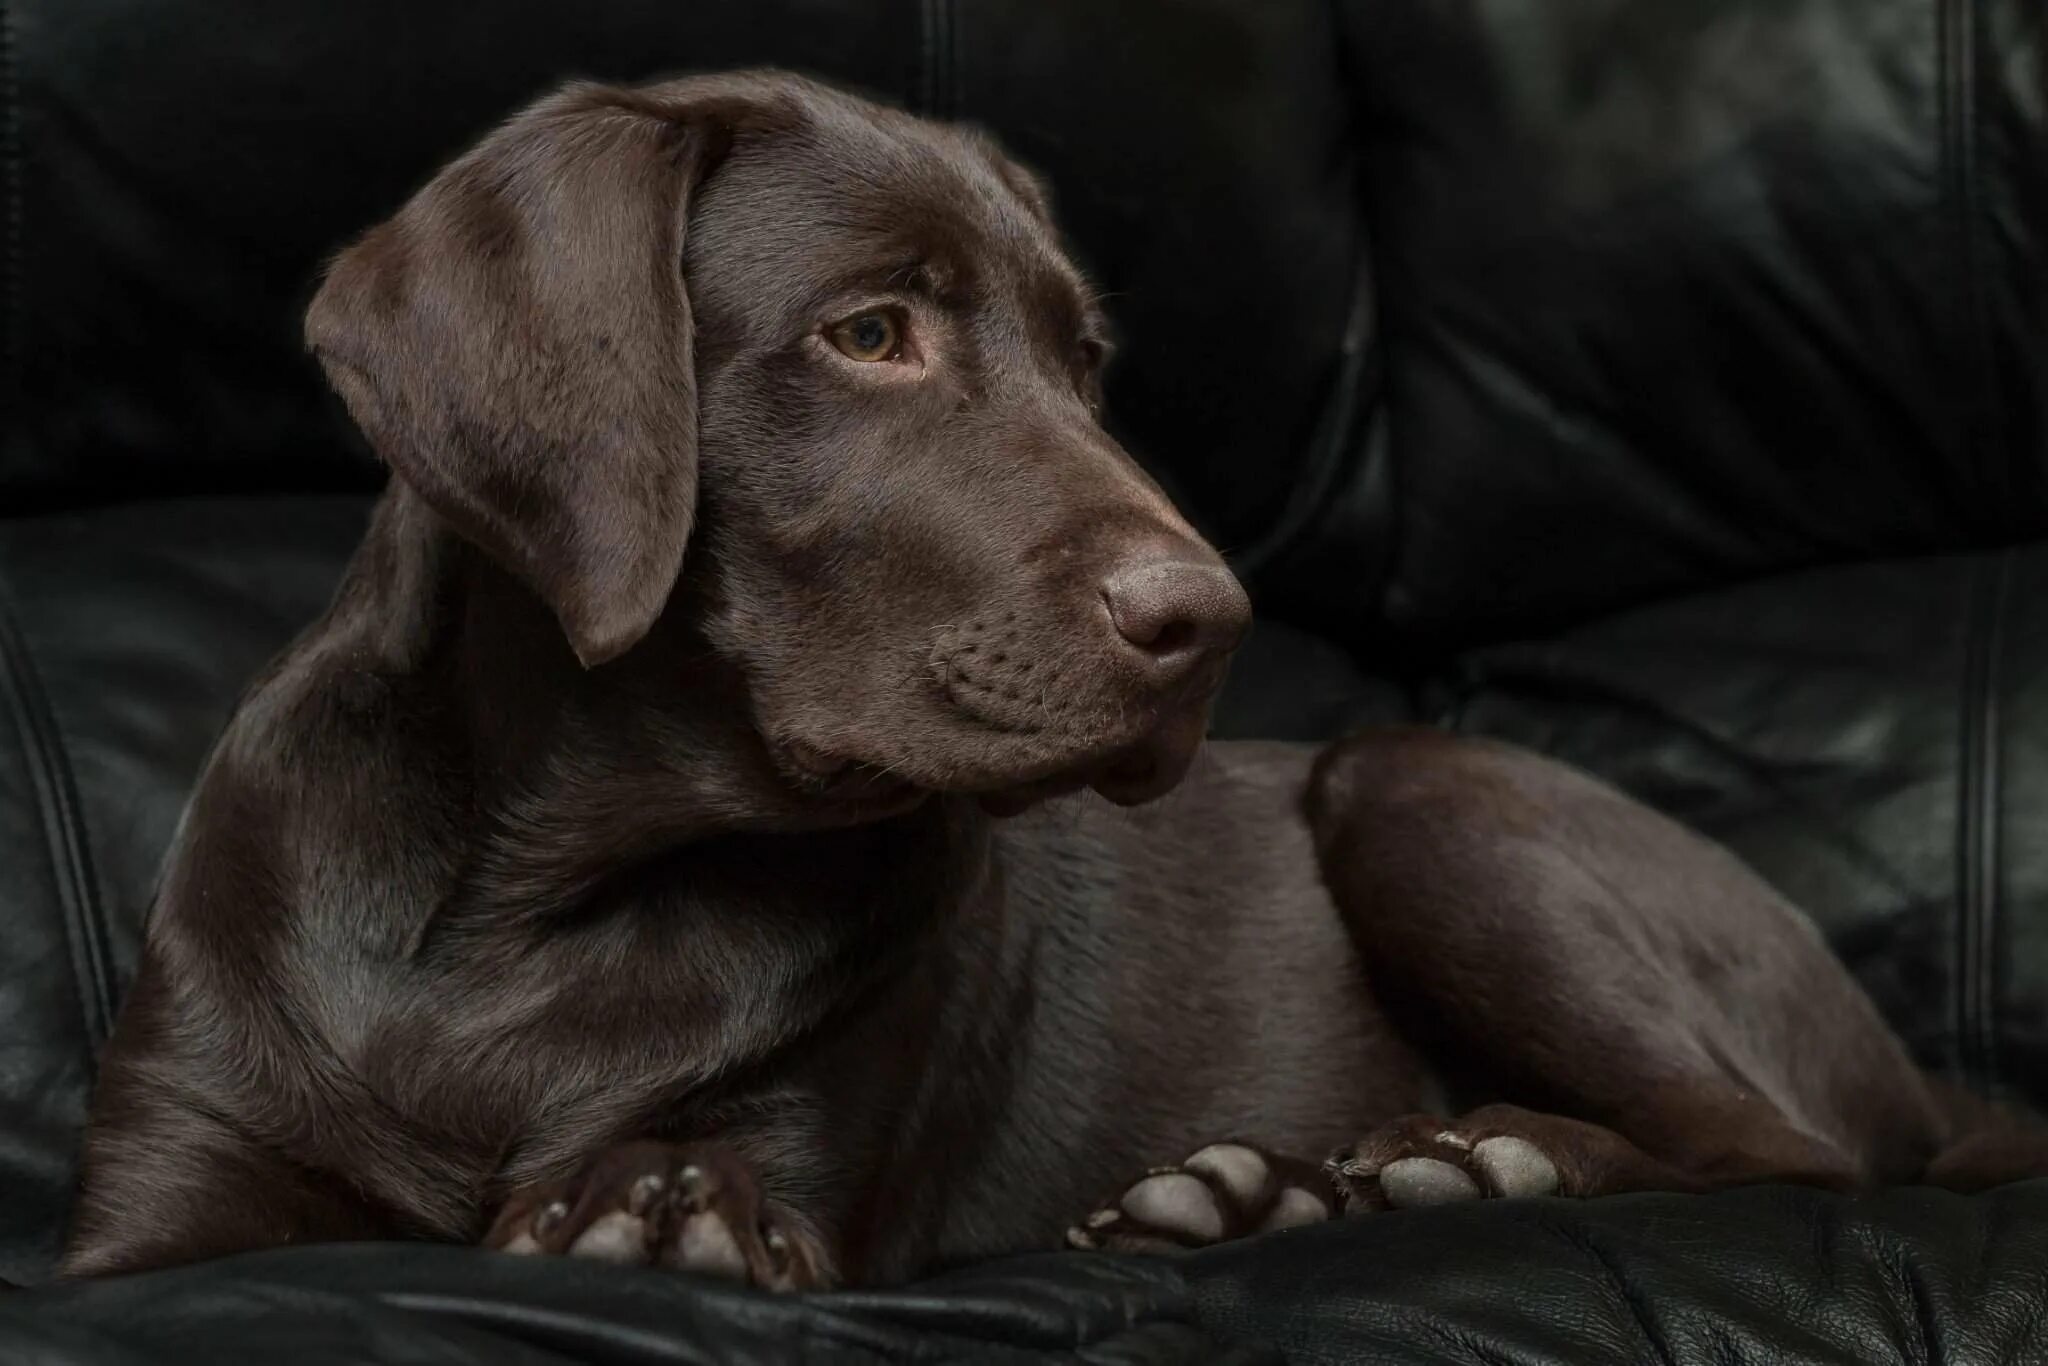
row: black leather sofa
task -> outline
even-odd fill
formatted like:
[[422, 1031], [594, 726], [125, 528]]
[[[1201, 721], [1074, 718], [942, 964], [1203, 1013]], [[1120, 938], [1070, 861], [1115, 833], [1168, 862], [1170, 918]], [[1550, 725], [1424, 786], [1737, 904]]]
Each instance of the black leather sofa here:
[[244, 679], [323, 602], [380, 477], [298, 347], [298, 317], [322, 258], [482, 129], [554, 80], [776, 62], [989, 126], [1053, 178], [1061, 213], [1124, 330], [1112, 419], [1245, 572], [1263, 614], [1218, 721], [1224, 733], [1316, 737], [1393, 716], [1506, 736], [1588, 767], [1729, 843], [1810, 912], [1924, 1062], [2021, 1105], [2048, 1106], [2048, 632], [2034, 600], [2048, 573], [2048, 10], [2035, 0], [539, 0], [0, 0], [0, 1196], [0, 1362], [1382, 1361], [1479, 1363], [2048, 1362], [2048, 1182], [1966, 1197], [1913, 1189], [1855, 1202], [1800, 1190], [1478, 1206], [1325, 1225], [1170, 1262], [1057, 1254], [961, 1270], [905, 1290], [777, 1301], [681, 1278], [422, 1247], [295, 1248], [102, 1284], [48, 1285], [92, 1074], [188, 782]]

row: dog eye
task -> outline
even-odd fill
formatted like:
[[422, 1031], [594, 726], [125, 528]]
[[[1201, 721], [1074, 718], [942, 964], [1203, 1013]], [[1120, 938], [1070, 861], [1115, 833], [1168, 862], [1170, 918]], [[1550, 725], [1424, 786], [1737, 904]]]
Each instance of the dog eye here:
[[829, 332], [830, 339], [837, 349], [851, 359], [863, 362], [879, 362], [895, 360], [900, 357], [902, 349], [901, 331], [897, 320], [890, 313], [877, 311], [858, 315], [834, 325]]

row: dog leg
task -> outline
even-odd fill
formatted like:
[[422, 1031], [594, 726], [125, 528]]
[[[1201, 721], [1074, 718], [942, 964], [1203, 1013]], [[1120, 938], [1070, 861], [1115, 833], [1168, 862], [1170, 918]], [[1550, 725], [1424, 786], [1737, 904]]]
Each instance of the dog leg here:
[[1950, 1140], [1923, 1175], [1925, 1183], [1967, 1194], [2022, 1180], [2048, 1176], [2048, 1128], [2040, 1120], [1983, 1099], [1946, 1080], [1935, 1083], [1952, 1122]]
[[823, 1287], [834, 1279], [819, 1236], [791, 1212], [764, 1197], [747, 1165], [729, 1149], [714, 1143], [677, 1145], [642, 1140], [608, 1149], [569, 1180], [527, 1188], [507, 1201], [483, 1241], [486, 1247], [520, 1255], [561, 1255], [698, 1272], [776, 1290], [802, 1290]]
[[1360, 948], [1376, 997], [1457, 1094], [1531, 1107], [1490, 1106], [1453, 1123], [1418, 1116], [1369, 1135], [1332, 1166], [1350, 1209], [1552, 1189], [1567, 1195], [1789, 1181], [1845, 1189], [1920, 1176], [1948, 1128], [1932, 1088], [1854, 982], [1800, 915], [1734, 856], [1591, 778], [1522, 750], [1425, 731], [1392, 731], [1341, 746], [1323, 757], [1309, 804], [1325, 879]]
[[[1836, 960], [1792, 908], [1732, 856], [1600, 783], [1528, 753], [1433, 732], [1387, 732], [1334, 749], [1321, 763], [1309, 804], [1325, 878], [1384, 1008], [1455, 1093], [1493, 1102], [1453, 1120], [1413, 1114], [1378, 1127], [1320, 1169], [1234, 1143], [1147, 1174], [1068, 1233], [1071, 1246], [1154, 1251], [1192, 1248], [1316, 1218], [1493, 1198], [1600, 1195], [1641, 1190], [1697, 1191], [1776, 1180], [1843, 1189], [1919, 1177], [1951, 1129], [1931, 1087]], [[1948, 1163], [1958, 1184], [2034, 1161], [2032, 1139], [1993, 1134]]]
[[2018, 1181], [2048, 1176], [2048, 1132], [2015, 1123], [2011, 1128], [1970, 1133], [1942, 1152], [1930, 1166], [1924, 1178], [1927, 1184], [1962, 1193], [1974, 1193]]

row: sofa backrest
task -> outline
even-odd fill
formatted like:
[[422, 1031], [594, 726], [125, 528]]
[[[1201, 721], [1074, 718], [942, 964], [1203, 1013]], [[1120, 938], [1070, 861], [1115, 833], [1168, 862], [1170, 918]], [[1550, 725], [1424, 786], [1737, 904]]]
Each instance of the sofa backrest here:
[[1020, 0], [970, 5], [830, 0], [644, 4], [634, 0], [509, 5], [441, 0], [158, 0], [8, 0], [16, 76], [8, 305], [12, 396], [0, 480], [11, 507], [176, 493], [364, 488], [377, 477], [301, 349], [298, 320], [326, 256], [394, 208], [445, 159], [528, 100], [567, 77], [633, 80], [698, 69], [767, 63], [810, 71], [924, 112], [983, 121], [1056, 181], [1060, 212], [1114, 305], [1127, 356], [1114, 381], [1136, 445], [1188, 479], [1224, 537], [1248, 535], [1284, 493], [1324, 392], [1347, 301], [1360, 241], [1339, 87], [1326, 63], [1333, 30], [1324, 7], [1297, 0], [1102, 7], [1091, 0]]
[[1468, 641], [1549, 630], [1621, 605], [1811, 564], [1976, 547], [2040, 536], [2048, 526], [2048, 7], [2024, 0], [1342, 0], [1346, 71], [1378, 301], [1379, 383], [1304, 535], [1288, 586], [1298, 609], [1345, 625]]
[[0, 511], [176, 494], [373, 488], [379, 476], [298, 344], [298, 319], [323, 260], [485, 128], [565, 76], [619, 79], [761, 62], [806, 69], [930, 113], [982, 122], [1053, 180], [1060, 213], [1124, 333], [1110, 398], [1113, 422], [1251, 576], [1265, 608], [1364, 644], [1490, 638], [1793, 565], [2009, 541], [2048, 529], [2048, 60], [2037, 0], [927, 0], [484, 3], [479, 0], [5, 0], [4, 360]]

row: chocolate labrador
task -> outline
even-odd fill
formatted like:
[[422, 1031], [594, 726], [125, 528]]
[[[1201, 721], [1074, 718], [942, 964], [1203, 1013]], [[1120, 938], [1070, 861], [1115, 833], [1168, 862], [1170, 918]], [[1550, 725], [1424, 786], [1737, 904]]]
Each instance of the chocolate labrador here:
[[1405, 729], [1327, 748], [1198, 744], [1248, 605], [1232, 575], [1097, 421], [1104, 319], [1058, 242], [1043, 187], [987, 140], [773, 72], [561, 91], [496, 130], [336, 260], [308, 315], [309, 343], [394, 478], [329, 610], [252, 685], [210, 759], [168, 860], [137, 978], [104, 1061], [66, 1270], [120, 1272], [286, 1242], [412, 1237], [702, 1269], [779, 1287], [894, 1280], [945, 1263], [1045, 1245], [1171, 1249], [1393, 1206], [1786, 1180], [1849, 1188], [1925, 1177], [1970, 1186], [2039, 1168], [2041, 1147], [1925, 1078], [1799, 915], [1734, 858], [1586, 776], [1506, 746]]

